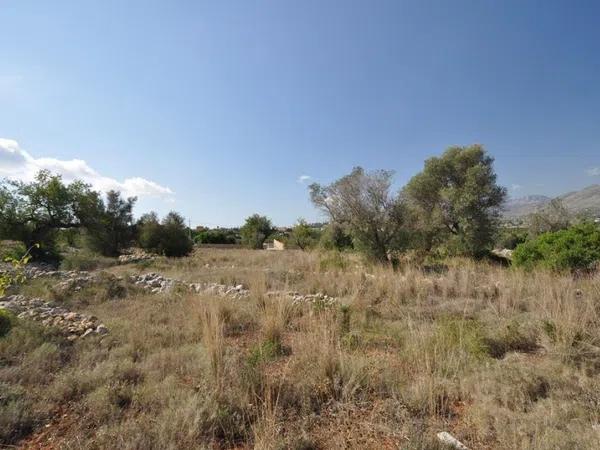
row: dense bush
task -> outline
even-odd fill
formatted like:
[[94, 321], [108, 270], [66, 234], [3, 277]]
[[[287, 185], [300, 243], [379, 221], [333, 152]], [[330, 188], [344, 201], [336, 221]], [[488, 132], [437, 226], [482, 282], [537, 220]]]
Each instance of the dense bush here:
[[271, 222], [267, 217], [254, 214], [246, 219], [245, 225], [241, 228], [241, 234], [242, 244], [249, 248], [257, 249], [261, 249], [265, 241], [274, 230]]
[[237, 236], [234, 230], [226, 229], [218, 229], [204, 230], [199, 232], [194, 236], [194, 241], [199, 244], [236, 244], [238, 240]]
[[170, 212], [159, 224], [157, 214], [153, 213], [143, 215], [138, 224], [138, 238], [140, 246], [145, 250], [171, 257], [177, 257], [184, 256], [190, 253], [193, 248], [193, 243], [191, 239], [183, 217], [175, 212]]
[[545, 233], [534, 239], [519, 245], [513, 254], [513, 261], [516, 266], [531, 268], [538, 266], [560, 271], [565, 270], [589, 270], [594, 268], [600, 260], [600, 228], [592, 223], [583, 223], [564, 230]]

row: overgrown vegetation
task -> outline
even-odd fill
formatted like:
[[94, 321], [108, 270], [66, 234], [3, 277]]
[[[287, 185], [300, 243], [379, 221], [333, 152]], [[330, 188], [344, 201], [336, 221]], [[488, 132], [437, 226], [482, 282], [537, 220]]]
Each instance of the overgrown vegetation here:
[[[428, 271], [405, 260], [395, 270], [387, 265], [370, 265], [351, 253], [330, 252], [345, 263], [322, 266], [322, 257], [316, 251], [260, 252], [245, 250], [203, 249], [177, 263], [151, 262], [147, 270], [186, 280], [218, 280], [250, 286], [251, 296], [244, 300], [183, 293], [152, 295], [130, 290], [127, 296], [105, 295], [92, 302], [82, 301], [90, 296], [74, 293], [68, 300], [70, 307], [101, 317], [111, 334], [69, 343], [51, 331], [24, 319], [15, 321], [0, 341], [0, 443], [11, 445], [69, 448], [439, 448], [435, 433], [446, 429], [471, 449], [546, 449], [597, 448], [600, 442], [596, 429], [600, 354], [595, 349], [598, 341], [598, 276], [578, 278], [536, 270], [527, 273], [464, 259], [446, 259], [444, 270]], [[308, 303], [293, 304], [285, 295], [266, 295], [266, 291], [324, 292], [339, 298], [337, 307]], [[109, 270], [122, 276], [138, 271], [137, 266], [115, 266]], [[39, 296], [47, 297], [51, 286], [37, 285]]]
[[[65, 184], [59, 175], [54, 175], [47, 171], [40, 171], [31, 183], [7, 180], [0, 181], [0, 239], [8, 239], [24, 243], [25, 248], [30, 248], [35, 244], [39, 244], [31, 250], [34, 259], [53, 262], [58, 262], [61, 256], [58, 244], [61, 237], [71, 246], [79, 245], [79, 241], [85, 241], [89, 249], [104, 256], [116, 256], [134, 243], [137, 229], [134, 224], [133, 213], [136, 198], [123, 199], [118, 191], [110, 191], [106, 193], [106, 201], [99, 192], [92, 190], [90, 186], [80, 181]], [[150, 239], [157, 239], [159, 244], [148, 246], [170, 256], [180, 256], [190, 253], [192, 246], [189, 237], [189, 232], [182, 217], [176, 213], [169, 213], [160, 225], [160, 234]], [[141, 241], [146, 242], [142, 236]]]
[[538, 266], [558, 271], [563, 270], [577, 270], [590, 271], [595, 269], [600, 260], [600, 227], [593, 223], [588, 222], [573, 226], [559, 231], [543, 233], [536, 238], [519, 245], [513, 255], [515, 265], [530, 268]]

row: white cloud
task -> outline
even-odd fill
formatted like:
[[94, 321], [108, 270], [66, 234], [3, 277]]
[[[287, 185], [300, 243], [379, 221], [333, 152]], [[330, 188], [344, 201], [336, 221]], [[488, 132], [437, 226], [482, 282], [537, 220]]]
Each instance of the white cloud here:
[[152, 197], [160, 197], [168, 200], [172, 199], [173, 191], [152, 181], [139, 177], [126, 178], [122, 182], [100, 174], [81, 159], [63, 160], [48, 157], [40, 158], [34, 158], [28, 152], [21, 148], [17, 142], [13, 140], [0, 138], [0, 178], [6, 177], [14, 180], [31, 181], [39, 170], [45, 169], [62, 176], [65, 181], [69, 182], [78, 179], [90, 184], [94, 189], [104, 192], [111, 190], [118, 190], [125, 196]]
[[513, 191], [517, 191], [522, 189], [522, 186], [518, 184], [513, 184], [512, 183], [511, 188]]
[[310, 180], [312, 177], [308, 175], [302, 175], [298, 177], [297, 182], [302, 184]]
[[600, 176], [600, 167], [592, 167], [594, 168], [590, 168], [585, 172], [590, 176]]

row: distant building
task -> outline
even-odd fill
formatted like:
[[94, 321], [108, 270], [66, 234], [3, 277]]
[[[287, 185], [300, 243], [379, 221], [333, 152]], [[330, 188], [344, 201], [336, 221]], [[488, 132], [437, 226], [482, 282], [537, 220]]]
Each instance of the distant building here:
[[277, 239], [273, 239], [273, 243], [265, 242], [262, 247], [266, 250], [278, 251], [285, 250], [285, 244]]

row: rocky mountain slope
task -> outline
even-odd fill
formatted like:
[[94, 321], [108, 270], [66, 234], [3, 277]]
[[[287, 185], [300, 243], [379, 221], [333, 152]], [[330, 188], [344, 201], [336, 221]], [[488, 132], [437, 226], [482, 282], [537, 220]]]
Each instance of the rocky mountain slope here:
[[[575, 214], [585, 212], [590, 212], [595, 215], [600, 215], [600, 185], [596, 184], [587, 187], [581, 190], [567, 193], [558, 197], [569, 211]], [[542, 208], [551, 201], [551, 197], [540, 195], [532, 195], [524, 197], [508, 199], [505, 205], [503, 214], [505, 218], [521, 218]]]

